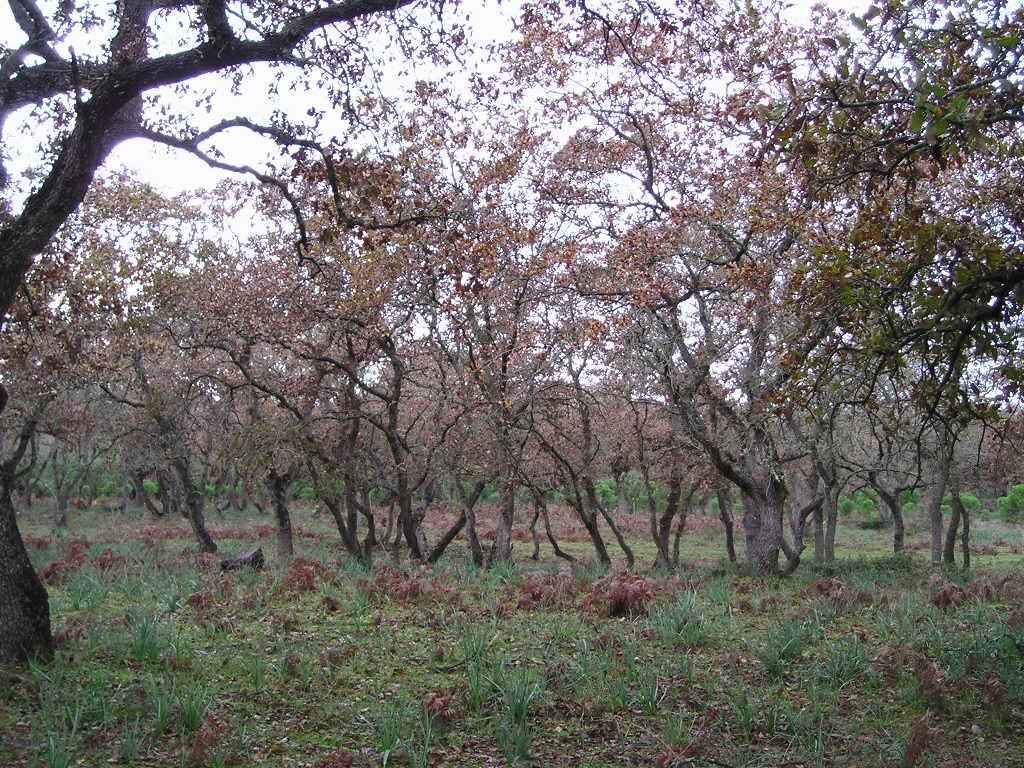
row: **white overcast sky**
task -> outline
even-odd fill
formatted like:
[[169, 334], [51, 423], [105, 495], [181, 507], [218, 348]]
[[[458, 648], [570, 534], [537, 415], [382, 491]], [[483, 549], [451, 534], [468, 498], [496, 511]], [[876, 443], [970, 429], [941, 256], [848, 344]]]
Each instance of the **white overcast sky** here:
[[[133, 139], [120, 145], [105, 164], [107, 170], [125, 169], [168, 194], [174, 194], [198, 187], [211, 186], [226, 175], [211, 169], [198, 159], [182, 152], [175, 152]], [[203, 127], [219, 118], [244, 114], [258, 121], [276, 107], [302, 115], [308, 105], [308, 95], [270, 100], [257, 77], [246, 83], [241, 97], [218, 93], [213, 115], [202, 115]], [[37, 126], [32, 121], [26, 109], [9, 117], [4, 133], [7, 167], [20, 194], [28, 193], [31, 182], [25, 183], [32, 175]], [[475, 7], [479, 20], [474, 19], [470, 29], [484, 42], [503, 39], [511, 29], [511, 15], [520, 3], [504, 2], [499, 10], [490, 2], [487, 9], [472, 0], [467, 0], [462, 8]], [[0, 42], [9, 48], [19, 45], [23, 40], [6, 2], [0, 5]], [[237, 131], [225, 148], [228, 153], [232, 148], [245, 150], [237, 156], [252, 163], [253, 149], [258, 150], [258, 141]], [[787, 16], [796, 23], [806, 23], [813, 3], [806, 0], [797, 0], [787, 4]], [[863, 12], [869, 0], [831, 0], [825, 4], [842, 11]], [[83, 41], [64, 41], [75, 45], [80, 52], [87, 50], [88, 43]], [[53, 3], [41, 2], [44, 9]], [[15, 199], [14, 210], [20, 207]]]

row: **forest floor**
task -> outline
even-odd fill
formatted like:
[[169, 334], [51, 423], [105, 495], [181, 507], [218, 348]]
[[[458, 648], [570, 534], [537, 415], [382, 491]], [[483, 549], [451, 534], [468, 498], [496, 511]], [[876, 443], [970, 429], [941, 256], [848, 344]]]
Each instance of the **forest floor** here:
[[[643, 517], [622, 521], [637, 552], [638, 572], [604, 575], [588, 564], [573, 568], [553, 558], [545, 541], [539, 562], [528, 559], [533, 546], [520, 535], [514, 565], [477, 572], [456, 547], [433, 570], [393, 562], [384, 554], [369, 572], [344, 558], [328, 517], [296, 512], [296, 555], [291, 564], [274, 562], [274, 528], [252, 516], [210, 521], [222, 553], [235, 554], [261, 543], [269, 558], [266, 570], [220, 574], [217, 556], [198, 556], [184, 522], [89, 511], [73, 517], [69, 532], [56, 536], [45, 510], [22, 514], [21, 526], [37, 567], [45, 574], [59, 650], [53, 661], [0, 671], [0, 766], [287, 766], [315, 768], [358, 766], [765, 766], [1024, 766], [1024, 527], [976, 518], [972, 570], [928, 568], [924, 520], [910, 515], [906, 555], [887, 556], [891, 532], [840, 526], [837, 562], [828, 570], [807, 562], [790, 578], [757, 578], [722, 559], [722, 534], [714, 520], [696, 517], [683, 539], [681, 570], [670, 577], [649, 572], [653, 554]], [[583, 559], [589, 550], [567, 518], [555, 521], [566, 548]]]

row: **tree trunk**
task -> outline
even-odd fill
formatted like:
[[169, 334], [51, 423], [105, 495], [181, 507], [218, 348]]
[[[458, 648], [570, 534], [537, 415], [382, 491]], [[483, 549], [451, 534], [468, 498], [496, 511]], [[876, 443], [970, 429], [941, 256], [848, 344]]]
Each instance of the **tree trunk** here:
[[515, 517], [515, 484], [512, 473], [510, 460], [506, 456], [502, 463], [500, 476], [501, 480], [500, 514], [495, 537], [487, 558], [488, 569], [501, 561], [506, 561], [511, 558], [512, 542], [511, 536]]
[[277, 540], [277, 557], [283, 560], [290, 560], [294, 555], [293, 534], [287, 495], [291, 482], [291, 474], [287, 472], [282, 475], [271, 471], [266, 480], [266, 485], [271, 494], [275, 518], [277, 526], [276, 536]]
[[466, 524], [467, 518], [465, 511], [463, 511], [455, 522], [430, 551], [426, 558], [426, 562], [432, 564], [437, 562], [454, 539], [455, 540]]
[[0, 663], [22, 661], [33, 655], [50, 657], [53, 648], [47, 592], [34, 569], [18, 529], [11, 494], [11, 477], [0, 479]]
[[905, 527], [899, 498], [900, 494], [899, 490], [892, 492], [881, 486], [878, 480], [872, 475], [871, 485], [889, 512], [893, 526], [893, 548], [894, 554], [899, 554], [904, 550], [905, 542]]
[[936, 489], [934, 495], [929, 504], [929, 517], [931, 528], [931, 563], [934, 567], [940, 565], [942, 560], [943, 538], [943, 524], [942, 499], [943, 495], [940, 489]]
[[970, 528], [970, 519], [968, 510], [963, 507], [961, 511], [962, 523], [962, 533], [961, 540], [963, 561], [962, 566], [964, 570], [968, 570], [970, 567], [971, 554], [970, 556], [970, 542], [969, 538]]
[[747, 541], [747, 560], [754, 572], [761, 575], [775, 574], [779, 573], [779, 555], [782, 548], [783, 526], [783, 509], [781, 496], [774, 492], [776, 483], [769, 482], [768, 494], [755, 496], [747, 494], [743, 495], [744, 510], [744, 530]]
[[360, 493], [360, 502], [363, 514], [367, 522], [367, 530], [363, 545], [364, 551], [368, 554], [378, 547], [375, 519], [369, 489], [364, 485]]
[[670, 552], [670, 541], [672, 525], [680, 505], [682, 480], [678, 471], [678, 463], [674, 461], [669, 481], [669, 491], [666, 501], [665, 509], [659, 517], [656, 512], [656, 506], [653, 499], [649, 499], [649, 507], [651, 531], [656, 548], [655, 569], [666, 571], [671, 570], [673, 566], [673, 558]]
[[404, 475], [404, 471], [400, 469], [398, 473], [397, 486], [399, 524], [402, 534], [409, 548], [411, 557], [419, 561], [425, 556], [421, 546], [421, 536], [418, 530], [417, 521], [413, 506], [412, 493], [409, 489], [408, 480]]
[[530, 556], [533, 561], [538, 561], [540, 556], [540, 535], [537, 529], [537, 525], [540, 519], [540, 508], [535, 505], [534, 512], [529, 528], [533, 546], [533, 550]]
[[632, 513], [632, 506], [628, 498], [626, 486], [626, 474], [618, 474], [615, 478], [618, 499], [617, 503], [618, 511], [618, 516], [621, 517]]
[[672, 569], [677, 570], [680, 565], [680, 555], [682, 535], [684, 533], [688, 517], [688, 509], [684, 509], [678, 520], [673, 541], [672, 558]]
[[576, 563], [576, 558], [561, 549], [553, 533], [551, 526], [547, 507], [542, 493], [534, 488], [533, 494], [536, 508], [543, 520], [547, 538], [553, 549], [555, 556], [572, 563]]
[[346, 517], [343, 513], [337, 498], [324, 494], [321, 498], [335, 522], [344, 547], [348, 553], [364, 563], [368, 563], [368, 556], [360, 546], [357, 536], [348, 526]]
[[217, 546], [207, 530], [205, 524], [205, 500], [201, 492], [192, 479], [188, 461], [179, 456], [174, 459], [172, 463], [178, 479], [186, 494], [186, 505], [182, 512], [188, 520], [198, 543], [200, 551], [206, 553], [213, 553], [217, 552]]
[[727, 555], [731, 563], [735, 563], [737, 559], [735, 548], [734, 533], [734, 524], [732, 504], [732, 498], [726, 489], [720, 485], [716, 492], [719, 510], [719, 517], [725, 530], [725, 542]]
[[838, 488], [830, 487], [826, 492], [823, 510], [825, 518], [824, 551], [824, 561], [830, 564], [835, 561], [835, 545], [838, 521], [838, 512], [839, 492]]
[[970, 566], [969, 527], [969, 515], [963, 504], [960, 494], [959, 483], [954, 481], [951, 490], [951, 519], [947, 530], [944, 551], [944, 562], [954, 564], [958, 530], [962, 525], [961, 540], [961, 546], [963, 558], [963, 567], [966, 571]]
[[950, 564], [955, 564], [955, 553], [961, 518], [960, 512], [962, 505], [957, 503], [957, 498], [954, 493], [950, 519], [946, 532], [945, 541], [943, 549], [943, 562]]
[[145, 487], [143, 473], [132, 473], [132, 482], [135, 488], [137, 497], [141, 500], [144, 507], [155, 518], [161, 517], [163, 513], [157, 509]]
[[64, 529], [68, 526], [68, 512], [70, 500], [68, 489], [57, 492], [55, 501], [56, 501], [54, 524], [57, 528]]
[[583, 477], [582, 481], [586, 497], [586, 502], [592, 511], [596, 509], [608, 525], [619, 547], [625, 556], [627, 569], [632, 570], [635, 565], [635, 556], [614, 520], [599, 499], [593, 482], [589, 475]]
[[822, 508], [818, 508], [813, 513], [812, 522], [814, 545], [814, 563], [821, 564], [827, 562], [825, 541], [824, 518], [824, 513]]

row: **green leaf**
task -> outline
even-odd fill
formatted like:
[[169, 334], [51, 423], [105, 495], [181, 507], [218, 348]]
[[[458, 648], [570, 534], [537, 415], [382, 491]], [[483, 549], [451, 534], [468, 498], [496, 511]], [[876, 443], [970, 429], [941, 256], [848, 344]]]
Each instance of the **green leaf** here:
[[909, 130], [913, 133], [919, 133], [924, 125], [925, 117], [925, 113], [921, 110], [916, 110], [910, 115], [909, 126]]

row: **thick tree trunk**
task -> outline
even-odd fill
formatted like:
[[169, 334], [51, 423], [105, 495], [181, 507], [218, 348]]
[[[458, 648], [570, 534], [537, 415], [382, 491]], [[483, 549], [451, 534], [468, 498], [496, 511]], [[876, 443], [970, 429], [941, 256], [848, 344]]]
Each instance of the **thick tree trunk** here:
[[594, 512], [587, 510], [584, 502], [581, 496], [577, 495], [574, 501], [571, 496], [567, 501], [576, 513], [588, 534], [598, 560], [602, 568], [607, 569], [611, 567], [611, 559], [604, 541], [599, 529], [597, 516]]
[[499, 504], [500, 513], [496, 533], [487, 557], [487, 568], [492, 567], [499, 562], [511, 559], [512, 543], [512, 533], [515, 517], [515, 494], [516, 486], [512, 476], [511, 463], [506, 455], [503, 460], [501, 466], [501, 494]]
[[672, 557], [672, 569], [677, 570], [680, 566], [680, 554], [682, 537], [685, 530], [688, 517], [688, 511], [685, 507], [678, 520], [675, 533], [673, 540]]
[[576, 562], [576, 558], [561, 549], [553, 533], [550, 522], [547, 506], [542, 493], [538, 489], [533, 489], [534, 502], [536, 511], [540, 516], [544, 523], [546, 536], [553, 549], [555, 556], [572, 563]]
[[[596, 517], [599, 513], [611, 530], [619, 547], [626, 557], [626, 568], [631, 571], [635, 565], [635, 556], [614, 520], [598, 497], [592, 478], [588, 475], [584, 475], [579, 481], [583, 491], [583, 503], [588, 509], [587, 516], [594, 520], [594, 532], [597, 532]], [[610, 565], [610, 558], [607, 564]]]
[[893, 548], [894, 554], [899, 554], [904, 550], [905, 542], [905, 526], [899, 498], [900, 494], [899, 490], [892, 492], [881, 486], [877, 479], [873, 475], [871, 485], [879, 496], [889, 513], [893, 526]]
[[277, 545], [277, 557], [283, 560], [290, 560], [294, 555], [293, 534], [287, 495], [291, 482], [291, 473], [279, 474], [271, 471], [266, 480], [266, 485], [271, 494], [277, 529], [276, 533]]
[[530, 523], [529, 529], [531, 536], [533, 547], [530, 557], [533, 561], [538, 561], [540, 557], [540, 535], [537, 529], [537, 525], [540, 520], [540, 508], [534, 505], [534, 513]]
[[744, 511], [744, 530], [747, 542], [747, 560], [754, 572], [763, 575], [779, 573], [779, 556], [783, 546], [783, 499], [780, 494], [774, 493], [775, 483], [771, 481], [768, 494], [755, 496], [743, 494]]
[[902, 513], [902, 509], [898, 501], [889, 509], [892, 515], [893, 529], [893, 550], [894, 554], [899, 554], [903, 552], [905, 547], [905, 525]]
[[9, 478], [0, 481], [0, 663], [21, 661], [33, 655], [47, 657], [52, 654], [53, 644], [47, 593], [32, 565], [18, 529], [11, 494], [11, 482]]

